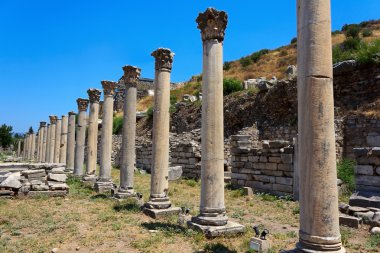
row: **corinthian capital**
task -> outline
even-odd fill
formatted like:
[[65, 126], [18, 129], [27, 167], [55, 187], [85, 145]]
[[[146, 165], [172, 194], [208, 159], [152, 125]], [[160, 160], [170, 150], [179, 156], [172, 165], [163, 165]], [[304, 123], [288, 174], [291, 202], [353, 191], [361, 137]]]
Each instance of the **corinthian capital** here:
[[46, 126], [46, 122], [40, 122], [40, 128], [42, 128]]
[[137, 84], [141, 74], [141, 69], [134, 66], [127, 65], [123, 67], [122, 67], [124, 74], [123, 79], [125, 86], [131, 86], [136, 87]]
[[89, 101], [88, 99], [79, 98], [75, 101], [77, 101], [78, 109], [80, 111], [86, 111], [88, 107]]
[[172, 67], [173, 59], [175, 54], [169, 49], [165, 48], [160, 48], [156, 50], [151, 54], [155, 59], [155, 69], [158, 70], [166, 70], [171, 71]]
[[49, 117], [50, 121], [50, 124], [56, 124], [58, 117], [54, 115], [50, 115]]
[[91, 88], [92, 89], [88, 89], [87, 92], [89, 96], [90, 103], [99, 103], [101, 92], [101, 91], [97, 89]]
[[115, 91], [115, 89], [117, 86], [117, 82], [109, 81], [103, 81], [105, 80], [101, 81], [102, 86], [104, 91], [104, 95], [114, 95]]
[[228, 15], [223, 11], [219, 11], [213, 8], [207, 8], [207, 9], [204, 13], [200, 13], [196, 20], [198, 24], [198, 29], [200, 29], [202, 38], [203, 41], [217, 39], [221, 43], [224, 39], [226, 26], [227, 26], [228, 19]]

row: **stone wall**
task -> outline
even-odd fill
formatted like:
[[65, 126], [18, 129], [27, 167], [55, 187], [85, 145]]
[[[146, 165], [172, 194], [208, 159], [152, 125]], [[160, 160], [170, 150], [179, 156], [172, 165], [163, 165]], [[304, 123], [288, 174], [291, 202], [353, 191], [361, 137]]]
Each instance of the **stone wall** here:
[[366, 148], [354, 148], [354, 153], [356, 158], [355, 177], [356, 191], [364, 191], [380, 193], [380, 147]]
[[253, 147], [251, 142], [249, 140], [249, 136], [243, 135], [238, 135], [234, 136], [231, 136], [232, 171], [231, 180], [232, 185], [236, 187], [250, 187], [257, 191], [271, 193], [280, 196], [289, 195], [293, 195], [294, 187], [294, 147], [287, 141], [262, 141], [262, 148]]

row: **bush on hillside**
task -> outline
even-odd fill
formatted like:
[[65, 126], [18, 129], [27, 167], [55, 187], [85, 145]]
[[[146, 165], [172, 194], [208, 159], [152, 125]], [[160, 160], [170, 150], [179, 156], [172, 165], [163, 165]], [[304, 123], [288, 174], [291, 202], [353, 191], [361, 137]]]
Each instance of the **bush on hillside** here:
[[149, 107], [146, 113], [147, 117], [149, 118], [153, 118], [153, 106], [152, 106], [150, 107]]
[[114, 117], [113, 120], [113, 134], [122, 134], [123, 122], [123, 117], [119, 117], [121, 116], [118, 117]]
[[362, 36], [364, 37], [368, 37], [372, 36], [373, 33], [372, 30], [366, 29], [362, 31]]
[[231, 67], [231, 62], [225, 61], [227, 62], [224, 62], [223, 66], [223, 70], [228, 71]]
[[241, 82], [241, 81], [238, 80], [233, 78], [225, 78], [223, 81], [223, 95], [228, 95], [235, 92], [243, 90], [244, 88]]
[[259, 51], [254, 53], [250, 56], [251, 60], [256, 63], [258, 61], [259, 61], [262, 56], [269, 53], [269, 50], [267, 49], [263, 49]]
[[247, 57], [244, 57], [239, 60], [242, 67], [246, 67], [252, 64], [252, 60], [251, 59]]
[[357, 38], [358, 38], [360, 33], [361, 27], [359, 25], [355, 24], [349, 24], [351, 25], [347, 25], [343, 26], [342, 30], [345, 32], [346, 36], [346, 37]]
[[[362, 41], [357, 42], [342, 43], [341, 45], [337, 45], [333, 47], [333, 62], [335, 63], [348, 60], [355, 60], [361, 65], [367, 65], [380, 64], [380, 40], [376, 40], [372, 42], [368, 42]], [[353, 39], [349, 38], [351, 40]]]
[[358, 50], [360, 47], [361, 42], [360, 38], [354, 38], [350, 37], [346, 39], [341, 45], [342, 46], [344, 51], [351, 51]]
[[293, 44], [297, 42], [297, 37], [295, 37], [291, 39], [291, 44]]

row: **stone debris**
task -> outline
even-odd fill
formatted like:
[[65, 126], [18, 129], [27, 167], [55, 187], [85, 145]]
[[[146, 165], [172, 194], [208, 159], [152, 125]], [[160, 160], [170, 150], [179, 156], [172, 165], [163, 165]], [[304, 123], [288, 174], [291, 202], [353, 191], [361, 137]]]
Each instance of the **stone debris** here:
[[370, 232], [372, 235], [380, 235], [380, 227], [373, 227]]
[[181, 178], [182, 174], [182, 166], [176, 166], [174, 167], [169, 167], [168, 176], [169, 174], [168, 179], [169, 181], [173, 181], [178, 180]]
[[344, 214], [340, 214], [339, 217], [339, 224], [345, 226], [352, 228], [359, 228], [361, 227], [363, 223], [363, 219], [359, 217], [355, 217]]

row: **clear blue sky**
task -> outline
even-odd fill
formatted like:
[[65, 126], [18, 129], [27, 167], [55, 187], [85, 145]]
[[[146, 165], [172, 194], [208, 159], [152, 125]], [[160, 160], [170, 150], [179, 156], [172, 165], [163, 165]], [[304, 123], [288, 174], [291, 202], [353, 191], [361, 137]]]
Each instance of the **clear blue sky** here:
[[[122, 74], [121, 66], [129, 64], [142, 68], [142, 76], [152, 78], [154, 71], [154, 60], [149, 54], [158, 47], [170, 47], [176, 54], [173, 65], [172, 80], [176, 82], [188, 80], [192, 75], [201, 73], [202, 63], [201, 55], [202, 51], [200, 35], [195, 22], [198, 13], [211, 6], [228, 12], [229, 20], [224, 47], [224, 60], [234, 60], [263, 48], [275, 48], [289, 43], [290, 39], [296, 35], [295, 0], [251, 0], [220, 1], [169, 0], [165, 1], [89, 0], [0, 0], [0, 124], [12, 125], [15, 132], [25, 132], [30, 125], [37, 129], [40, 121], [48, 121], [48, 115], [52, 114], [61, 115], [77, 108], [75, 100], [79, 97], [87, 97], [86, 89], [91, 88], [101, 88], [100, 80], [117, 80]], [[366, 20], [380, 18], [380, 0], [332, 0], [332, 10], [333, 30], [340, 29], [345, 23], [356, 23]]]

